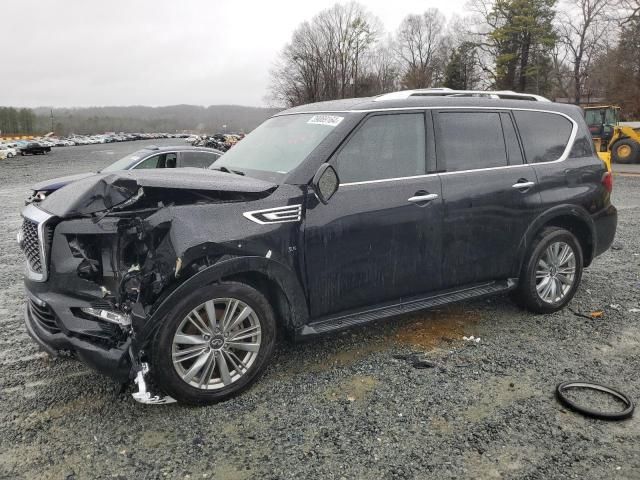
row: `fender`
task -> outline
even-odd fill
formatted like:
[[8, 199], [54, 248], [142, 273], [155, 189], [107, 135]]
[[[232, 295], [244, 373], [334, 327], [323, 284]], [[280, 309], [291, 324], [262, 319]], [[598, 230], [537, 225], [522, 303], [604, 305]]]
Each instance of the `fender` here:
[[133, 311], [134, 321], [142, 326], [137, 335], [139, 346], [148, 341], [159, 326], [162, 319], [166, 316], [173, 306], [189, 292], [215, 282], [226, 276], [255, 272], [261, 273], [278, 284], [284, 293], [291, 308], [291, 313], [293, 320], [293, 327], [298, 327], [307, 323], [309, 315], [309, 311], [303, 290], [294, 272], [284, 265], [277, 261], [263, 257], [249, 256], [226, 259], [214, 264], [196, 273], [181, 284], [165, 298], [153, 309], [150, 317], [146, 316], [141, 305], [137, 304]]
[[531, 223], [521, 239], [518, 248], [518, 252], [512, 268], [512, 275], [517, 278], [519, 276], [526, 253], [538, 232], [547, 224], [554, 219], [563, 216], [569, 216], [574, 218], [588, 227], [592, 242], [592, 247], [590, 252], [584, 252], [586, 258], [593, 258], [595, 255], [597, 238], [595, 225], [593, 219], [586, 209], [578, 205], [566, 204], [551, 207], [541, 214]]

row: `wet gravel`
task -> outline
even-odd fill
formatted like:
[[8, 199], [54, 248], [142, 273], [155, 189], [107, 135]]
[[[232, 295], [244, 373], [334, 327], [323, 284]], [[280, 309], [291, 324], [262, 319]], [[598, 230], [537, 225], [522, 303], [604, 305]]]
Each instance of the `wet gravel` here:
[[[142, 146], [141, 142], [110, 145], [58, 148], [46, 157], [19, 157], [0, 162], [0, 363], [0, 478], [39, 478], [72, 479], [98, 478], [333, 479], [589, 478], [640, 478], [640, 425], [637, 418], [622, 422], [595, 421], [565, 410], [554, 398], [554, 386], [563, 380], [584, 379], [620, 388], [636, 400], [640, 398], [640, 310], [640, 270], [640, 177], [615, 177], [615, 202], [620, 211], [616, 247], [597, 259], [584, 275], [583, 284], [568, 310], [544, 317], [520, 311], [506, 296], [458, 305], [439, 311], [395, 319], [304, 344], [281, 343], [274, 362], [260, 382], [244, 394], [226, 403], [204, 408], [138, 405], [111, 382], [72, 359], [48, 359], [29, 339], [22, 324], [22, 257], [15, 243], [21, 205], [31, 182], [101, 167]], [[611, 408], [609, 401], [596, 395], [583, 397]], [[591, 318], [593, 311], [603, 311], [602, 316]], [[461, 339], [473, 335], [479, 342]]]

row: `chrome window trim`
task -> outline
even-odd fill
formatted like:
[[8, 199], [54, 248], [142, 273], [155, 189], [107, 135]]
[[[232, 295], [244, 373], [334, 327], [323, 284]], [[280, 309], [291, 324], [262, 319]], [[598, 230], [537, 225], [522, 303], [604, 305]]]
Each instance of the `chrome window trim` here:
[[[444, 106], [398, 107], [362, 110], [331, 110], [315, 111], [311, 113], [370, 113], [391, 111], [434, 110], [446, 109], [447, 110], [482, 110], [505, 111], [524, 111], [553, 114], [561, 116], [567, 119], [572, 125], [572, 130], [563, 154], [556, 160], [548, 162], [541, 162], [537, 164], [551, 164], [563, 162], [567, 159], [574, 144], [578, 131], [578, 126], [577, 122], [565, 113], [539, 108], [506, 107], [494, 106], [490, 107], [478, 106]], [[438, 175], [448, 175], [513, 168], [517, 168], [536, 165], [532, 163], [527, 163], [519, 165], [512, 165], [464, 170], [453, 172], [448, 172], [434, 173], [421, 175], [364, 181], [340, 183], [340, 187], [395, 181], [422, 178]], [[293, 112], [277, 114], [273, 116], [296, 115], [311, 112]]]
[[25, 261], [26, 267], [27, 277], [33, 281], [42, 282], [46, 281], [48, 277], [48, 265], [44, 242], [44, 229], [47, 222], [54, 216], [29, 203], [22, 212], [22, 217], [38, 224], [37, 230], [41, 265], [42, 265], [42, 273], [32, 272], [28, 259]]
[[[258, 224], [263, 225], [275, 224], [282, 223], [297, 222], [301, 221], [302, 215], [302, 204], [296, 204], [280, 207], [276, 207], [252, 211], [242, 213], [244, 217]], [[267, 219], [266, 221], [256, 217], [256, 215], [261, 215]]]

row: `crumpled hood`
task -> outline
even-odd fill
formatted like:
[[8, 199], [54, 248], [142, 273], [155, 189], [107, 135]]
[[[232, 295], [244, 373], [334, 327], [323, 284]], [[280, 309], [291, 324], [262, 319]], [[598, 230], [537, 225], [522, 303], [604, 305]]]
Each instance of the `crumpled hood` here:
[[[212, 170], [193, 168], [133, 170], [97, 174], [75, 181], [71, 184], [54, 192], [39, 205], [40, 208], [60, 218], [98, 213], [123, 204], [146, 189], [189, 190], [211, 192], [262, 193], [277, 188], [276, 184], [254, 178]], [[167, 198], [167, 204], [172, 199]]]
[[67, 185], [68, 184], [78, 180], [86, 178], [90, 176], [95, 175], [95, 172], [87, 172], [83, 173], [59, 177], [37, 183], [32, 185], [31, 189], [35, 191], [54, 191]]

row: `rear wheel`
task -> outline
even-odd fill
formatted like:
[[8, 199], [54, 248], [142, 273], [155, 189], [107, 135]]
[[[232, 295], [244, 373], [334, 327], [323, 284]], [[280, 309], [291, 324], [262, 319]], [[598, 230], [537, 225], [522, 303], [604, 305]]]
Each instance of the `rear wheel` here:
[[626, 138], [616, 141], [612, 148], [612, 158], [615, 163], [636, 163], [640, 162], [640, 144], [630, 138]]
[[559, 310], [568, 304], [573, 297], [579, 285], [581, 279], [583, 262], [583, 252], [577, 239], [570, 231], [557, 227], [547, 227], [539, 234], [534, 241], [529, 254], [523, 267], [516, 296], [518, 303], [530, 310], [537, 313], [551, 313]]
[[263, 295], [248, 285], [235, 282], [226, 282], [205, 287], [188, 295], [169, 313], [154, 340], [151, 353], [152, 375], [162, 389], [171, 396], [180, 402], [197, 405], [209, 404], [225, 400], [248, 388], [261, 374], [273, 354], [276, 335], [276, 326], [272, 309]]

